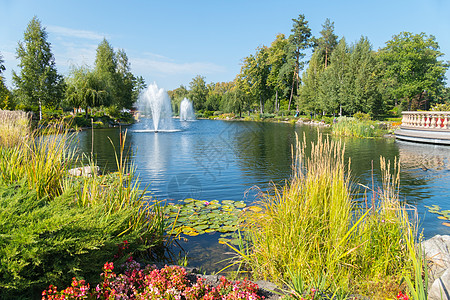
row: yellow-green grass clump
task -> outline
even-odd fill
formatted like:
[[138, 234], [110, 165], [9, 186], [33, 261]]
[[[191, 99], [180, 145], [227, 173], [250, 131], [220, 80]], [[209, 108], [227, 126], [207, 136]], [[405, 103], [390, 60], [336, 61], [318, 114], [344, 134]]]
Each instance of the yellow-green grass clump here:
[[[301, 144], [297, 141], [293, 179], [284, 186], [264, 195], [260, 202], [263, 212], [247, 214], [244, 218], [247, 225], [243, 231], [250, 241], [246, 249], [238, 249], [242, 262], [250, 269], [254, 276], [290, 284], [301, 281], [305, 291], [296, 291], [300, 294], [311, 288], [317, 289], [317, 283], [321, 281], [321, 288], [326, 287], [328, 293], [359, 294], [374, 297], [394, 297], [401, 288], [402, 279], [408, 274], [413, 274], [411, 255], [408, 245], [415, 245], [416, 227], [410, 221], [406, 208], [400, 204], [398, 197], [399, 172], [381, 158], [384, 179], [383, 184], [374, 194], [371, 205], [358, 204], [353, 197], [352, 185], [350, 181], [350, 162], [344, 159], [345, 147], [340, 143], [319, 136], [317, 143], [311, 143], [311, 155], [306, 157], [306, 141]], [[394, 169], [394, 175], [390, 174], [390, 169]]]

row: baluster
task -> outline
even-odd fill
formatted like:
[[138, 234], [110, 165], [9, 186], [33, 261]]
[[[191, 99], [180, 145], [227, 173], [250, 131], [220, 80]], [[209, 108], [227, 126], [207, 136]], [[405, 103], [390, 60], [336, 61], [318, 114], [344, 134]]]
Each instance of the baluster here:
[[448, 122], [449, 124], [448, 119], [448, 114], [444, 114], [444, 118], [443, 127], [444, 129], [448, 129]]
[[426, 125], [426, 116], [425, 115], [421, 115], [421, 123], [419, 127], [425, 127]]
[[438, 114], [437, 115], [436, 126], [438, 129], [442, 127], [442, 118], [441, 120], [442, 115]]
[[427, 118], [425, 123], [425, 127], [428, 127], [429, 128], [431, 124], [431, 119], [429, 115], [426, 115], [426, 119]]
[[436, 116], [433, 114], [431, 117], [431, 122], [430, 127], [432, 128], [436, 128]]

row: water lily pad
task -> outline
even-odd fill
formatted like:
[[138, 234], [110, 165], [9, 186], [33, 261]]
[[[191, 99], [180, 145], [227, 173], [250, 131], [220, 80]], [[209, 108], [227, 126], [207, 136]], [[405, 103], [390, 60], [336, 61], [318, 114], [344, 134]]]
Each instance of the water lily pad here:
[[233, 205], [235, 202], [236, 201], [230, 200], [223, 200], [222, 203], [228, 205]]
[[240, 202], [237, 202], [234, 204], [236, 208], [242, 208], [246, 207], [246, 204], [242, 201], [238, 201]]
[[228, 232], [235, 231], [237, 228], [235, 226], [231, 226], [227, 225], [220, 228], [223, 230], [225, 231], [223, 232]]
[[442, 225], [449, 227], [450, 227], [450, 222], [443, 222]]
[[198, 231], [207, 229], [208, 228], [210, 227], [208, 225], [204, 225], [204, 224], [202, 225], [198, 225], [193, 227], [194, 229]]
[[447, 218], [443, 216], [438, 216], [438, 219], [445, 220], [447, 220]]

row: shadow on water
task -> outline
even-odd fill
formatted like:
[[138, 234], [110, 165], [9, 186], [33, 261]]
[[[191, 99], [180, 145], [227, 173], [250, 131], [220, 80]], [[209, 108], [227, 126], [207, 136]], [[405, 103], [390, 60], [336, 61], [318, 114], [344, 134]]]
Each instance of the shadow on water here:
[[[215, 120], [200, 120], [192, 122], [175, 122], [174, 132], [144, 132], [144, 123], [138, 123], [127, 128], [127, 137], [125, 147], [129, 154], [129, 161], [133, 163], [142, 186], [148, 186], [154, 198], [174, 202], [187, 198], [206, 200], [243, 200], [247, 203], [251, 203], [257, 199], [258, 190], [250, 190], [256, 185], [263, 191], [269, 189], [272, 183], [282, 184], [290, 178], [292, 170], [292, 147], [295, 143], [295, 133], [302, 139], [306, 137], [307, 145], [316, 140], [318, 135], [318, 128], [281, 123], [245, 122], [234, 121], [230, 122]], [[425, 236], [429, 237], [436, 234], [450, 234], [450, 228], [441, 225], [441, 221], [426, 211], [425, 205], [439, 204], [443, 209], [450, 209], [450, 177], [449, 168], [450, 148], [443, 146], [424, 145], [397, 141], [393, 139], [370, 139], [340, 138], [345, 145], [347, 158], [351, 159], [351, 180], [370, 187], [372, 183], [372, 160], [375, 185], [381, 185], [380, 166], [380, 155], [393, 162], [396, 158], [401, 160], [401, 200], [417, 206]], [[183, 250], [173, 249], [182, 257], [186, 255], [190, 265], [209, 272], [216, 271], [222, 267], [214, 263], [223, 260], [229, 250], [226, 246], [217, 243], [217, 235], [211, 234], [194, 237], [180, 244]], [[120, 128], [94, 130], [94, 151], [96, 160], [102, 169], [109, 171], [116, 171], [114, 151], [109, 138], [118, 149]], [[78, 133], [78, 143], [82, 152], [89, 154], [92, 147], [92, 131]], [[323, 139], [329, 136], [330, 130], [322, 127]], [[361, 194], [356, 195], [361, 201]]]

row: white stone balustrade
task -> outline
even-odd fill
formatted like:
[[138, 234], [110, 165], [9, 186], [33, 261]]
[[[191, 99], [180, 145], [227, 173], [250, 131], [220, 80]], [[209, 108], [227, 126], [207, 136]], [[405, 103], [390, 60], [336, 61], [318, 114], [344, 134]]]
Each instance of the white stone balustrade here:
[[427, 129], [432, 129], [441, 131], [450, 131], [450, 111], [406, 111], [402, 113], [402, 123], [401, 127], [404, 128]]

